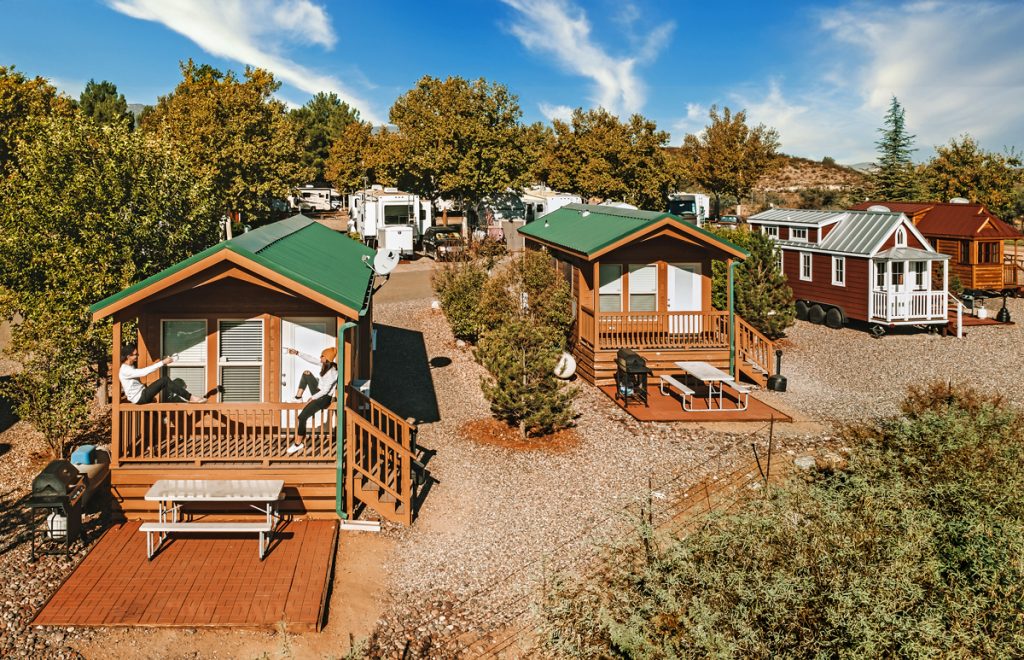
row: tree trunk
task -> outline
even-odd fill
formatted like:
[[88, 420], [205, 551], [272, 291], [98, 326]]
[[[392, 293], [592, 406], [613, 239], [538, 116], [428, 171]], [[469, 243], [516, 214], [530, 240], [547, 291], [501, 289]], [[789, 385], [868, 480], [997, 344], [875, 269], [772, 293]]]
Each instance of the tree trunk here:
[[95, 395], [97, 405], [101, 407], [106, 406], [109, 397], [107, 380], [108, 374], [107, 363], [105, 358], [99, 360], [97, 366], [98, 382]]

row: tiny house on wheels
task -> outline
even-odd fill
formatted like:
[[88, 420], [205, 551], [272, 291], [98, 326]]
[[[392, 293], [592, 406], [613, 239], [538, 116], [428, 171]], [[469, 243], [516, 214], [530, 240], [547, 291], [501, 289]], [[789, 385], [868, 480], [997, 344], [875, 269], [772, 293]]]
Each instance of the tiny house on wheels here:
[[678, 372], [677, 361], [702, 361], [727, 370], [738, 379], [741, 375], [764, 387], [774, 358], [774, 344], [737, 314], [713, 308], [711, 288], [712, 264], [718, 260], [729, 268], [749, 256], [745, 250], [670, 213], [597, 205], [569, 204], [519, 229], [528, 249], [546, 250], [571, 287], [575, 320], [570, 344], [581, 378], [600, 387], [614, 383], [618, 349], [632, 349], [645, 359], [655, 378]]
[[983, 204], [973, 204], [963, 198], [955, 198], [948, 203], [871, 202], [855, 205], [853, 209], [862, 210], [874, 206], [888, 208], [894, 212], [906, 214], [917, 228], [934, 246], [936, 250], [950, 256], [950, 277], [957, 277], [965, 290], [986, 291], [1020, 290], [1024, 285], [1024, 261], [1015, 254], [1008, 260], [1005, 254], [1005, 241], [1024, 241], [1024, 234], [994, 215]]
[[[205, 403], [168, 402], [135, 404], [122, 399], [118, 377], [112, 383], [111, 482], [127, 517], [153, 518], [157, 504], [142, 499], [148, 488], [160, 479], [283, 479], [286, 498], [280, 510], [305, 516], [352, 516], [360, 503], [377, 510], [383, 517], [406, 523], [412, 521], [414, 427], [368, 396], [372, 359], [373, 250], [300, 214], [220, 243], [91, 306], [94, 320], [112, 319], [114, 369], [123, 362], [121, 343], [137, 343], [139, 367], [149, 366], [165, 356], [176, 355], [176, 360], [142, 381], [146, 383], [163, 376], [182, 381], [193, 394], [221, 390]], [[290, 455], [287, 450], [295, 438], [298, 414], [305, 404], [294, 397], [303, 371], [317, 369], [289, 352], [290, 347], [315, 356], [331, 346], [337, 350], [338, 380], [337, 401], [311, 419], [304, 450]]]
[[878, 208], [865, 211], [833, 211], [772, 209], [750, 217], [748, 221], [752, 228], [777, 241], [779, 264], [795, 294], [798, 318], [838, 328], [851, 319], [882, 326], [915, 325], [945, 326], [949, 323], [948, 268], [949, 256], [939, 253], [904, 214]]

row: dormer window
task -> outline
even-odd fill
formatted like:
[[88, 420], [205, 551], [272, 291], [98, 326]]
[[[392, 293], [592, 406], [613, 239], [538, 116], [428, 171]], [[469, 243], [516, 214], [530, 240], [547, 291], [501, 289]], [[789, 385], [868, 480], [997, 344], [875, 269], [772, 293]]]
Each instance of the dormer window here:
[[907, 243], [907, 237], [906, 230], [903, 226], [897, 229], [895, 237], [895, 243], [897, 247], [906, 247]]
[[779, 230], [778, 226], [770, 225], [764, 225], [762, 230], [765, 235], [773, 239], [778, 240], [779, 234]]
[[790, 240], [798, 242], [808, 242], [808, 230], [805, 228], [790, 228]]

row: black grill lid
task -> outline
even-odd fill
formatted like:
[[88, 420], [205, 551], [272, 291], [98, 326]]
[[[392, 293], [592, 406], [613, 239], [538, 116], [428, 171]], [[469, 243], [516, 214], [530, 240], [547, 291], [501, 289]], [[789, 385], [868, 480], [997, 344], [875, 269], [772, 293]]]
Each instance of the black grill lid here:
[[34, 479], [32, 485], [32, 497], [36, 498], [43, 497], [63, 497], [68, 495], [81, 480], [82, 476], [70, 462], [63, 460], [55, 460], [48, 464]]

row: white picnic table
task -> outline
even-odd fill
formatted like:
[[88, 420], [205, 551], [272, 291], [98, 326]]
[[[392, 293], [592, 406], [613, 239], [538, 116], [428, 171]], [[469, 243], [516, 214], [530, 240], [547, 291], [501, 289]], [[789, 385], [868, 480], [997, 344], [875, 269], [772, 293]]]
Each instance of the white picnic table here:
[[[701, 381], [708, 386], [708, 410], [712, 409], [715, 396], [717, 395], [719, 410], [724, 410], [723, 403], [723, 384], [728, 383], [736, 387], [735, 378], [731, 375], [706, 362], [698, 361], [680, 361], [675, 363], [677, 367]], [[736, 410], [745, 410], [747, 405], [737, 406]], [[739, 391], [745, 394], [744, 390]]]
[[[143, 499], [158, 502], [159, 523], [143, 523], [139, 530], [147, 533], [147, 550], [150, 560], [169, 532], [250, 532], [259, 534], [259, 557], [263, 558], [277, 519], [277, 505], [284, 487], [284, 480], [157, 480], [147, 492]], [[265, 514], [265, 522], [253, 523], [182, 522], [179, 517], [182, 505], [188, 503], [216, 503], [247, 503], [253, 508]], [[159, 534], [159, 542], [154, 546], [151, 539], [152, 534]]]

